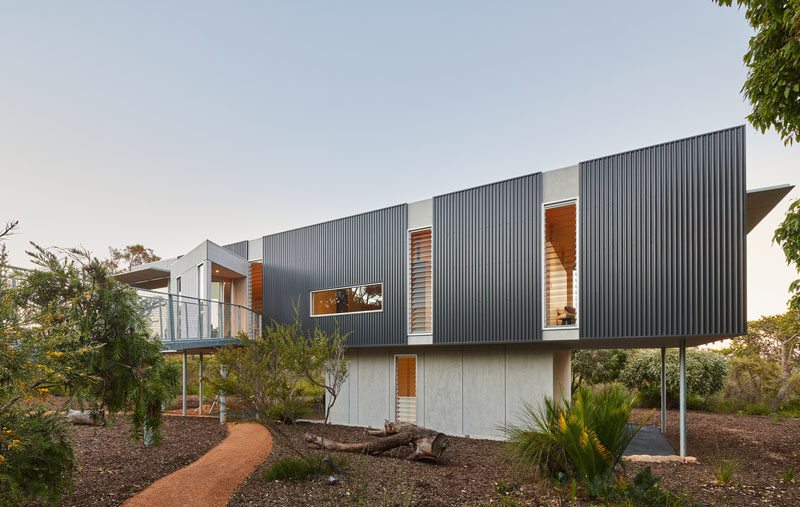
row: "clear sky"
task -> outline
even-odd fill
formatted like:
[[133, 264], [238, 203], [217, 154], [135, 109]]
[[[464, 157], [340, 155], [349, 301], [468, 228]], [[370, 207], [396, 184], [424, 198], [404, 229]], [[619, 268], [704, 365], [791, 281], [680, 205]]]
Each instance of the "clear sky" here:
[[[182, 254], [207, 238], [222, 244], [533, 172], [567, 166], [582, 160], [745, 123], [748, 107], [739, 92], [746, 73], [742, 60], [750, 33], [742, 12], [700, 0], [644, 2], [421, 1], [169, 2], [19, 2], [0, 0], [0, 221], [20, 219], [21, 231], [8, 242], [13, 264], [27, 265], [24, 250], [31, 239], [47, 246], [82, 245], [103, 256], [109, 247], [141, 242], [164, 257]], [[791, 201], [788, 197], [748, 238], [748, 310], [750, 318], [784, 311], [788, 283], [794, 276], [770, 236]], [[762, 135], [748, 128], [748, 188], [800, 182], [800, 146], [786, 148], [774, 132]]]

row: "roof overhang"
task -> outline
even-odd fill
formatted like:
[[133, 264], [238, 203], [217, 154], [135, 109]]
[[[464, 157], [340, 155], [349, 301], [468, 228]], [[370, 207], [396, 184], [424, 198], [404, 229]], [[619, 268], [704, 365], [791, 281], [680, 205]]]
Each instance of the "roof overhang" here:
[[131, 286], [146, 289], [152, 289], [168, 287], [170, 276], [170, 270], [152, 267], [142, 268], [114, 275], [114, 278], [121, 282], [131, 285]]
[[762, 188], [747, 191], [746, 199], [747, 217], [747, 233], [751, 232], [780, 202], [794, 187], [793, 185], [786, 184], [775, 186]]

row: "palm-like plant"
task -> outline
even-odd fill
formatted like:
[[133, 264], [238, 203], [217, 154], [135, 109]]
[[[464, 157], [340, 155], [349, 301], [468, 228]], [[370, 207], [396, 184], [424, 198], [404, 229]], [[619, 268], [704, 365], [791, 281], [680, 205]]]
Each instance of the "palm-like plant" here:
[[620, 387], [612, 386], [597, 392], [587, 389], [580, 389], [575, 393], [571, 404], [565, 405], [548, 398], [540, 408], [526, 403], [522, 416], [522, 424], [510, 427], [508, 449], [513, 460], [525, 466], [536, 465], [544, 476], [559, 479], [573, 478], [584, 483], [591, 483], [597, 480], [610, 479], [620, 463], [623, 452], [641, 426], [634, 428], [628, 426], [632, 401]]

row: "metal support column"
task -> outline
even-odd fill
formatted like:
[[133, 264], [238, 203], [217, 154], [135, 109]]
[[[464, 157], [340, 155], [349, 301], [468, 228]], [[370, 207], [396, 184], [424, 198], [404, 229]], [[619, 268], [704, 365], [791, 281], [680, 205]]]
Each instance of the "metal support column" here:
[[666, 348], [662, 346], [661, 351], [661, 430], [662, 434], [666, 434], [667, 422], [667, 391], [666, 384], [667, 386], [666, 377]]
[[[219, 392], [220, 406], [220, 424], [226, 424], [227, 408], [227, 399], [226, 395], [224, 391], [220, 390]], [[223, 379], [227, 377], [227, 371], [226, 367], [223, 363], [220, 367], [220, 373]]]
[[200, 353], [198, 366], [199, 370], [198, 381], [198, 396], [199, 400], [198, 405], [198, 415], [202, 415], [203, 403], [203, 355], [204, 354]]
[[686, 457], [686, 343], [685, 338], [682, 338], [680, 344], [680, 428], [680, 457]]
[[185, 417], [187, 414], [187, 353], [185, 350], [182, 355], [182, 415]]
[[176, 335], [175, 334], [174, 310], [173, 303], [173, 299], [172, 294], [168, 295], [167, 321], [168, 331], [168, 335], [163, 339], [168, 340], [174, 340]]

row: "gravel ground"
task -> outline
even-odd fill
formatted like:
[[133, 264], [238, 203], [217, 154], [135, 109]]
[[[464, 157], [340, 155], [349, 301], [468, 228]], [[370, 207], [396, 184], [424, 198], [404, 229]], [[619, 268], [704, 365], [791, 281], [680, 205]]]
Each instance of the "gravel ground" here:
[[144, 447], [141, 442], [132, 442], [128, 439], [130, 425], [121, 418], [112, 426], [104, 427], [74, 426], [74, 451], [80, 467], [74, 474], [75, 486], [73, 494], [63, 499], [61, 506], [106, 506], [119, 505], [124, 501], [160, 478], [181, 468], [196, 460], [227, 437], [227, 429], [213, 419], [172, 417], [166, 416], [162, 428], [163, 441], [159, 447]]

